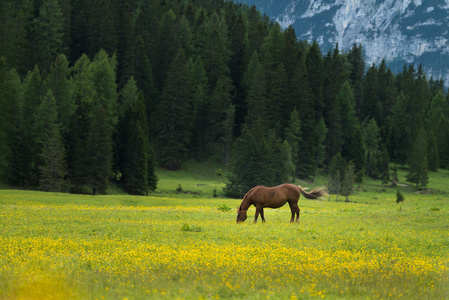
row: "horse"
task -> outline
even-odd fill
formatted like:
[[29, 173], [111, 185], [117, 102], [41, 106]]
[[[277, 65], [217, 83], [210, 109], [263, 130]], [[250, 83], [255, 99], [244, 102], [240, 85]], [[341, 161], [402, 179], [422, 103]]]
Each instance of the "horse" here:
[[260, 213], [263, 222], [265, 222], [264, 213], [264, 207], [273, 208], [280, 208], [288, 202], [291, 210], [291, 218], [290, 222], [293, 223], [296, 214], [296, 222], [299, 222], [299, 218], [300, 210], [297, 204], [301, 193], [306, 199], [317, 199], [325, 194], [325, 188], [317, 188], [307, 193], [302, 187], [292, 184], [286, 183], [274, 187], [256, 186], [247, 192], [237, 210], [237, 223], [244, 222], [247, 218], [247, 211], [252, 204], [256, 207], [254, 223], [256, 223]]

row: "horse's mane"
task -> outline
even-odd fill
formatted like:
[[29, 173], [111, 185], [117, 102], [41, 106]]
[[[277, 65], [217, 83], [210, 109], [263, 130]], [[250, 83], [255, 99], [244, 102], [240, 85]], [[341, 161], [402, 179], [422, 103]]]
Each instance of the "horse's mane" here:
[[254, 187], [247, 192], [244, 196], [242, 201], [241, 204], [238, 209], [240, 209], [241, 205], [246, 202], [247, 198], [258, 186]]

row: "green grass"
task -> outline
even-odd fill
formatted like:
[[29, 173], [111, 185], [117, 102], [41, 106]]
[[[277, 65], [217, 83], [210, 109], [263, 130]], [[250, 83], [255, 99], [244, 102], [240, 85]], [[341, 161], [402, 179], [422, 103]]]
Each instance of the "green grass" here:
[[[289, 207], [265, 210], [266, 223], [251, 224], [256, 209], [250, 208], [247, 222], [237, 225], [235, 209], [242, 200], [224, 198], [221, 189], [225, 184], [214, 175], [219, 166], [207, 163], [198, 164], [190, 163], [177, 173], [158, 169], [159, 186], [156, 192], [145, 198], [121, 194], [98, 196], [11, 190], [0, 190], [0, 299], [198, 299], [202, 298], [299, 299], [321, 298], [334, 299], [449, 299], [449, 188], [444, 184], [449, 172], [443, 170], [432, 174], [428, 192], [418, 193], [410, 186], [393, 187], [365, 178], [364, 182], [350, 198], [350, 203], [323, 200], [315, 201], [300, 198], [301, 224], [291, 224]], [[297, 181], [300, 185], [311, 188], [325, 184], [325, 176], [319, 176], [313, 186], [310, 182]], [[406, 198], [400, 205], [395, 202], [398, 187]], [[405, 170], [399, 170], [400, 184], [405, 183]], [[219, 189], [219, 198], [212, 197], [213, 188]], [[180, 183], [184, 191], [175, 192]]]

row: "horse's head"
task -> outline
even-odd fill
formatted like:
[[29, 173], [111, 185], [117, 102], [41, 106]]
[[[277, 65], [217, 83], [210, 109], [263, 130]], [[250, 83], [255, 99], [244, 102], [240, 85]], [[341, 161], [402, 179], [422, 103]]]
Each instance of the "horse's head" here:
[[237, 212], [237, 223], [242, 222], [244, 222], [247, 218], [247, 210], [242, 210], [240, 205], [240, 207], [238, 207]]

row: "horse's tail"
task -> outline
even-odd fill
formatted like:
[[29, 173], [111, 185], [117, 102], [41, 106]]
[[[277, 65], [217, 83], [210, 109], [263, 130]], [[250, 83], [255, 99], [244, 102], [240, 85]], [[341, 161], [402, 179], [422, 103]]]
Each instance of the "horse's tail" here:
[[309, 192], [306, 192], [301, 186], [297, 186], [304, 197], [308, 199], [316, 199], [326, 194], [326, 188], [322, 187], [317, 188]]

